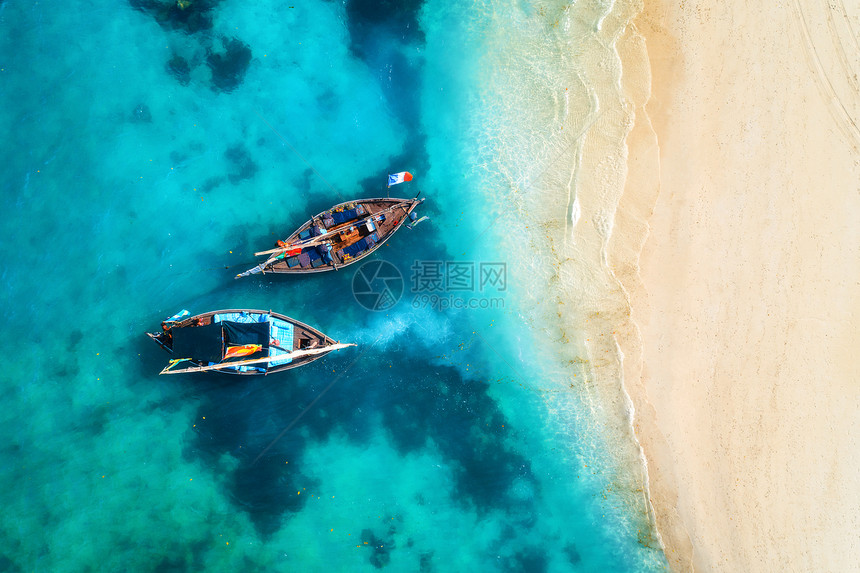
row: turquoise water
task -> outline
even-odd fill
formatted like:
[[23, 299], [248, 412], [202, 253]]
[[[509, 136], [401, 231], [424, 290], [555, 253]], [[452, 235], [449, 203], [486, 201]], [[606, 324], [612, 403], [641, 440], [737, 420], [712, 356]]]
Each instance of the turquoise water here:
[[[642, 490], [642, 470], [626, 421], [580, 383], [594, 375], [562, 313], [538, 309], [533, 279], [554, 262], [519, 197], [539, 190], [535, 183], [557, 163], [575, 165], [584, 151], [576, 136], [554, 140], [568, 120], [590, 125], [596, 88], [588, 69], [602, 69], [600, 51], [613, 43], [578, 41], [623, 28], [630, 6], [510, 2], [307, 2], [190, 0], [185, 7], [155, 0], [69, 3], [0, 1], [0, 124], [5, 142], [2, 172], [3, 317], [11, 338], [2, 379], [1, 571], [656, 571], [666, 567]], [[366, 310], [351, 295], [355, 267], [315, 276], [231, 278], [254, 263], [253, 251], [268, 248], [316, 212], [352, 197], [384, 195], [387, 172], [411, 170], [416, 180], [392, 189], [393, 196], [422, 192], [430, 221], [398, 233], [374, 258], [396, 266], [403, 278], [401, 299], [385, 311]], [[143, 334], [183, 307], [195, 312], [231, 307], [272, 308], [315, 326], [334, 338], [359, 344], [296, 371], [250, 379], [223, 375], [157, 376], [168, 357]], [[504, 269], [505, 282], [480, 285], [480, 269]], [[625, 117], [609, 115], [609, 130], [622, 142]], [[550, 112], [526, 100], [552, 91]], [[563, 204], [551, 218], [570, 222], [571, 209]], [[560, 95], [571, 69], [582, 80]]]

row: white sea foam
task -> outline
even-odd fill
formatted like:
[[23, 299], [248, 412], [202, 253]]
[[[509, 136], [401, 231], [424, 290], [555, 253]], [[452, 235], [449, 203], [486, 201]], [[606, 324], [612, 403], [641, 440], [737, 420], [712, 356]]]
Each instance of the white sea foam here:
[[[578, 223], [581, 216], [581, 209], [578, 198], [575, 197], [571, 206], [569, 219], [570, 219], [572, 227], [576, 227], [577, 222]], [[573, 232], [573, 228], [570, 230]]]
[[[622, 1], [596, 5], [543, 3], [540, 10], [516, 15], [529, 23], [509, 25], [510, 15], [496, 21], [499, 44], [504, 43], [504, 49], [487, 49], [482, 98], [485, 110], [475, 120], [490, 145], [476, 162], [484, 172], [487, 200], [497, 202], [507, 233], [497, 237], [504, 249], [514, 253], [519, 245], [528, 244], [527, 255], [509, 262], [514, 289], [526, 310], [525, 319], [547, 360], [531, 360], [528, 365], [541, 364], [541, 395], [553, 427], [580, 443], [580, 456], [612, 478], [614, 486], [608, 496], [625, 507], [628, 532], [651, 526], [650, 510], [641, 488], [646, 484], [643, 460], [631, 426], [632, 405], [623, 389], [621, 356], [612, 331], [627, 320], [627, 298], [610, 267], [607, 248], [614, 232], [616, 211], [626, 180], [626, 138], [632, 126], [634, 109], [625, 96], [624, 85], [648, 70], [624, 69], [617, 50], [629, 23], [641, 7], [636, 3]], [[554, 42], [539, 44], [522, 30], [555, 28]]]

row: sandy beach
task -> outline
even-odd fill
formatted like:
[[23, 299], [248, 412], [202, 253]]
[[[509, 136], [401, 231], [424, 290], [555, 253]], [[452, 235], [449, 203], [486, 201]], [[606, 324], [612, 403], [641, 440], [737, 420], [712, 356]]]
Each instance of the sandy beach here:
[[629, 177], [616, 222], [633, 240], [633, 249], [614, 249], [618, 275], [630, 297], [632, 322], [618, 335], [625, 357], [625, 384], [636, 409], [635, 428], [648, 462], [651, 500], [668, 559], [676, 571], [856, 571], [860, 560], [860, 293], [860, 93], [859, 6], [817, 3], [811, 7], [795, 1], [759, 6], [733, 1], [726, 3], [647, 3], [635, 26], [645, 38], [652, 71], [651, 96], [629, 138]]

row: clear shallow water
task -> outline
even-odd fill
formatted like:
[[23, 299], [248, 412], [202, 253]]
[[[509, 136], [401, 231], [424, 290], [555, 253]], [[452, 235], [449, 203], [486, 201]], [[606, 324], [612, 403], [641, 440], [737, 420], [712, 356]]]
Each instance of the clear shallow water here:
[[[3, 467], [0, 569], [48, 571], [174, 570], [651, 571], [665, 567], [636, 485], [638, 461], [617, 455], [620, 423], [612, 410], [574, 381], [590, 377], [588, 364], [552, 346], [576, 347], [576, 333], [556, 336], [565, 319], [534, 304], [544, 294], [531, 279], [554, 264], [516, 194], [522, 164], [536, 181], [566, 155], [544, 149], [581, 150], [577, 137], [555, 141], [545, 136], [571, 116], [585, 126], [595, 96], [586, 71], [572, 98], [543, 81], [600, 63], [602, 56], [584, 41], [609, 7], [482, 3], [462, 8], [438, 1], [383, 7], [371, 2], [192, 2], [186, 9], [142, 1], [82, 5], [7, 1], [0, 5], [0, 120], [6, 150], [1, 180], [4, 322], [21, 343], [9, 354], [0, 390]], [[368, 312], [351, 297], [352, 269], [305, 278], [231, 278], [254, 262], [252, 256], [320, 210], [350, 197], [383, 195], [386, 173], [409, 169], [417, 180], [391, 190], [394, 196], [423, 191], [431, 221], [398, 233], [377, 256], [401, 270], [407, 292], [386, 312]], [[293, 372], [248, 380], [220, 375], [156, 377], [168, 357], [142, 335], [182, 307], [195, 312], [224, 307], [273, 308], [313, 325], [336, 338], [360, 345]], [[416, 262], [450, 261], [506, 265], [507, 288], [412, 292]], [[430, 294], [461, 300], [501, 299], [501, 309], [442, 309], [427, 303]], [[550, 217], [564, 223], [567, 211], [554, 198]], [[624, 132], [624, 116], [610, 122]]]

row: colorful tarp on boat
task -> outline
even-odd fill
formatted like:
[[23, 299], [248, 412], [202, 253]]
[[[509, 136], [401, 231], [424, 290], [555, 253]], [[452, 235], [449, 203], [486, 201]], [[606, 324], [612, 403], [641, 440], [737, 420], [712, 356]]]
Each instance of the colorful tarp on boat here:
[[259, 344], [245, 344], [247, 345], [235, 346], [231, 346], [226, 349], [224, 356], [225, 359], [244, 357], [260, 351], [263, 347]]

